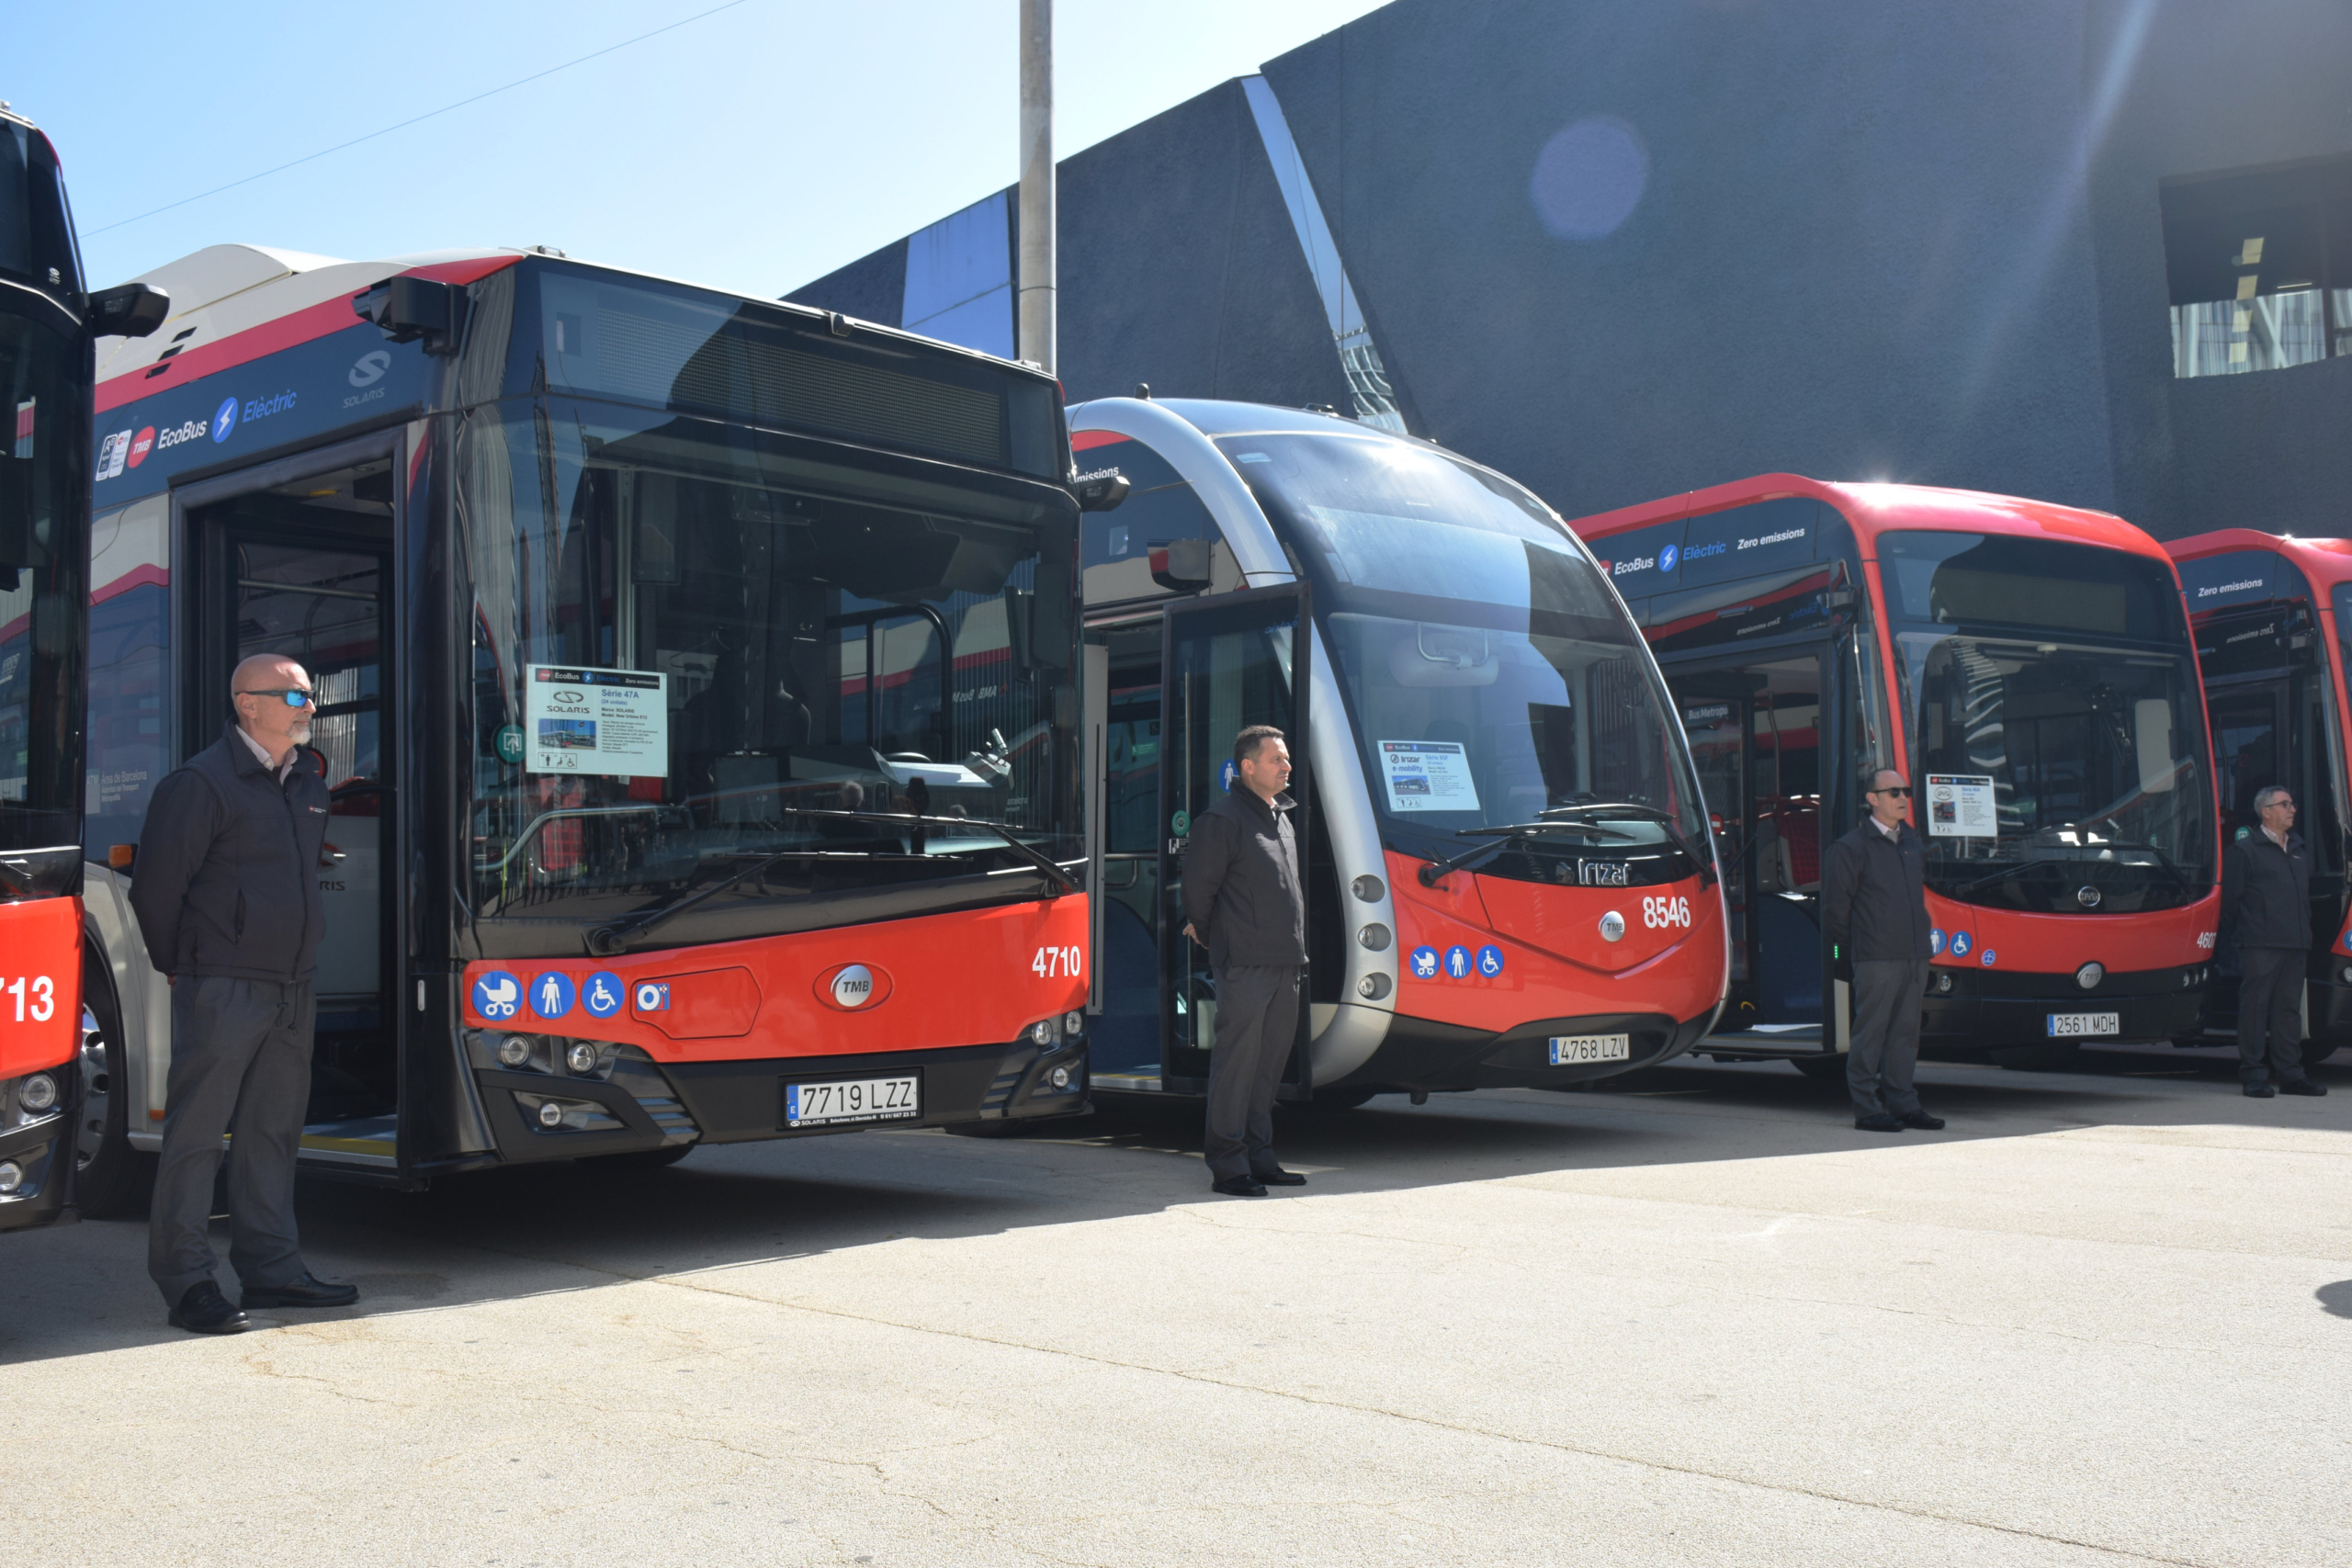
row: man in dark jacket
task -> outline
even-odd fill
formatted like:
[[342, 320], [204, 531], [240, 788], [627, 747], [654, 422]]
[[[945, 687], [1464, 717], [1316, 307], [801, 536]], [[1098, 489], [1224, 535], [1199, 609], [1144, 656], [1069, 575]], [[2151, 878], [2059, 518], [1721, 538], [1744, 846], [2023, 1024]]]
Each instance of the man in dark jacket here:
[[1283, 733], [1268, 725], [1242, 729], [1232, 750], [1237, 773], [1231, 788], [1193, 821], [1182, 872], [1186, 935], [1209, 949], [1218, 1004], [1205, 1120], [1204, 1151], [1216, 1191], [1236, 1196], [1265, 1197], [1267, 1185], [1304, 1185], [1306, 1177], [1282, 1169], [1272, 1152], [1272, 1103], [1295, 1034], [1301, 970], [1306, 962], [1303, 883], [1286, 787], [1293, 769]]
[[176, 1325], [198, 1333], [239, 1333], [248, 1321], [217, 1286], [208, 1223], [223, 1134], [234, 1130], [227, 1188], [232, 1235], [231, 1253], [246, 1308], [344, 1305], [356, 1299], [355, 1288], [316, 1280], [302, 1263], [292, 1209], [295, 1160], [307, 1105], [315, 1005], [311, 983], [324, 918], [317, 874], [330, 801], [321, 773], [300, 750], [311, 729], [311, 681], [298, 663], [270, 655], [243, 660], [231, 680], [235, 718], [220, 739], [156, 785], [142, 830], [130, 898], [153, 964], [172, 981], [173, 1040], [163, 1142], [151, 1214], [149, 1267]]
[[2301, 1060], [2301, 1018], [2305, 969], [2312, 939], [2310, 891], [2311, 863], [2302, 840], [2291, 831], [2297, 809], [2287, 789], [2273, 784], [2256, 791], [2255, 802], [2260, 828], [2232, 844], [2224, 856], [2222, 925], [2225, 945], [2235, 946], [2242, 973], [2237, 1021], [2243, 1093], [2253, 1098], [2272, 1098], [2278, 1094], [2324, 1095], [2326, 1088], [2309, 1077]]
[[1932, 949], [1924, 896], [1925, 849], [1907, 821], [1910, 789], [1892, 768], [1874, 773], [1866, 794], [1871, 815], [1830, 846], [1822, 868], [1825, 928], [1839, 974], [1851, 971], [1851, 1032], [1848, 1074], [1858, 1129], [1880, 1132], [1941, 1129], [1945, 1122], [1923, 1111], [1914, 1086], [1921, 1010]]

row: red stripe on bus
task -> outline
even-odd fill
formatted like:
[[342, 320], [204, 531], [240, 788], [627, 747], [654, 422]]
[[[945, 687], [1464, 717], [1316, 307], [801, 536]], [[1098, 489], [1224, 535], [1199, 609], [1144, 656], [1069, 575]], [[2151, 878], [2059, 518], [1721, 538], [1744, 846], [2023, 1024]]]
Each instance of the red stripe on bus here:
[[1073, 450], [1080, 451], [1128, 440], [1130, 437], [1109, 431], [1091, 430], [1072, 433], [1071, 444]]
[[152, 563], [145, 563], [92, 591], [90, 603], [96, 604], [141, 586], [168, 586], [169, 575], [163, 568]]

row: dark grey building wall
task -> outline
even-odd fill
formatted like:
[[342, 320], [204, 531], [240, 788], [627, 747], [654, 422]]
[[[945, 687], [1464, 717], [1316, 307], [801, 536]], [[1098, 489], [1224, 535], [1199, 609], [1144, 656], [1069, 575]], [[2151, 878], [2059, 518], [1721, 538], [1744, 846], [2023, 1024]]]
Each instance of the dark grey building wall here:
[[[1266, 65], [1388, 368], [1430, 435], [1523, 479], [1572, 517], [1768, 469], [1987, 489], [2119, 511], [2165, 536], [2239, 523], [2311, 534], [2346, 532], [2352, 458], [2352, 360], [2177, 383], [2173, 378], [2158, 182], [2178, 175], [2352, 150], [2352, 6], [2340, 0], [1402, 0]], [[1062, 170], [1062, 374], [1073, 399], [1131, 389], [1346, 405], [1328, 332], [1238, 88], [1231, 83], [1067, 161]], [[1590, 237], [1557, 238], [1531, 186], [1552, 138], [1597, 120], [1645, 150], [1647, 178], [1621, 224]], [[794, 296], [838, 305], [867, 260]]]

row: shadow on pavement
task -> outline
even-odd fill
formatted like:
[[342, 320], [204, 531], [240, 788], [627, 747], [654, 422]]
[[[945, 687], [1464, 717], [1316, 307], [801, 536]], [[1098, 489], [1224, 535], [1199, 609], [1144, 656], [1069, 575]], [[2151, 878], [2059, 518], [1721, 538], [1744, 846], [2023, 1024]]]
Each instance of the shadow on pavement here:
[[[298, 1200], [308, 1255], [321, 1274], [351, 1279], [364, 1292], [359, 1306], [333, 1313], [256, 1314], [259, 1323], [322, 1322], [574, 1292], [663, 1275], [723, 1269], [912, 1238], [944, 1239], [1127, 1216], [1213, 1201], [1201, 1163], [1198, 1103], [1108, 1100], [1094, 1113], [1008, 1140], [886, 1132], [707, 1148], [668, 1169], [621, 1172], [560, 1162], [446, 1179], [423, 1193], [307, 1181]], [[1952, 1063], [1922, 1064], [1919, 1081], [1928, 1108], [1951, 1120], [1945, 1134], [1868, 1134], [1853, 1131], [1841, 1085], [1816, 1083], [1784, 1064], [1677, 1062], [1567, 1092], [1517, 1090], [1435, 1097], [1419, 1108], [1390, 1095], [1353, 1111], [1285, 1111], [1277, 1125], [1280, 1156], [1312, 1178], [1297, 1197], [1382, 1191], [1548, 1172], [1755, 1159], [2023, 1136], [2098, 1125], [2339, 1128], [2352, 1114], [2345, 1100], [2249, 1100], [2237, 1093], [2233, 1056], [2154, 1049], [2086, 1052], [2077, 1072], [2037, 1075]], [[7, 1238], [0, 1284], [0, 1365], [189, 1339], [169, 1327], [144, 1270], [144, 1224], [117, 1220]], [[2352, 1280], [2319, 1291], [2324, 1310], [2352, 1317]], [[2352, 1093], [2352, 1066], [2327, 1063], [2313, 1071], [2335, 1089]]]

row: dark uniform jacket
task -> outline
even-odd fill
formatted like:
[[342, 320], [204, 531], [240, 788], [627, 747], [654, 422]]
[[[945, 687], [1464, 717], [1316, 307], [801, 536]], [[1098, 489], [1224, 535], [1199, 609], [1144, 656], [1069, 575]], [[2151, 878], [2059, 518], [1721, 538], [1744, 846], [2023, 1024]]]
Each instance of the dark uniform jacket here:
[[301, 750], [283, 785], [231, 724], [219, 740], [162, 780], [150, 800], [137, 855], [130, 898], [154, 968], [173, 976], [227, 976], [281, 983], [310, 978], [324, 925], [318, 871], [331, 802], [324, 781]]
[[2290, 831], [2283, 851], [2259, 827], [2230, 845], [2223, 859], [2222, 930], [2225, 943], [2238, 948], [2308, 949], [2313, 942], [2310, 893], [2311, 862], [2301, 837]]
[[1182, 867], [1182, 899], [1185, 916], [1207, 947], [1215, 968], [1305, 964], [1304, 891], [1295, 832], [1289, 816], [1296, 805], [1287, 795], [1278, 795], [1271, 807], [1238, 780], [1231, 790], [1194, 819]]
[[1898, 824], [1898, 837], [1891, 840], [1872, 821], [1866, 820], [1832, 843], [1824, 860], [1822, 908], [1826, 932], [1838, 957], [1844, 962], [1925, 959], [1932, 956], [1924, 896], [1925, 852], [1923, 841], [1908, 823]]

